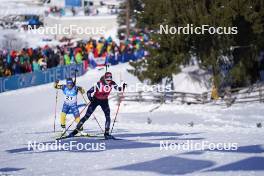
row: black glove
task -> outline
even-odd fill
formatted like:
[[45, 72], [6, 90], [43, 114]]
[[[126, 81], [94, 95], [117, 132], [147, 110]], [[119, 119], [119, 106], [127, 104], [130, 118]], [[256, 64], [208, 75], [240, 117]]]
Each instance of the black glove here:
[[124, 82], [122, 88], [123, 88], [123, 92], [127, 86], [126, 82], [125, 84]]

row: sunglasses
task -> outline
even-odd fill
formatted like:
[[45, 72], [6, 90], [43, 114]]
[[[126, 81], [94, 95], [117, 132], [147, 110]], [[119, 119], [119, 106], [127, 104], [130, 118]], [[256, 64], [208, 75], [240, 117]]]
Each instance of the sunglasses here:
[[112, 80], [112, 76], [107, 76], [106, 75], [105, 80]]

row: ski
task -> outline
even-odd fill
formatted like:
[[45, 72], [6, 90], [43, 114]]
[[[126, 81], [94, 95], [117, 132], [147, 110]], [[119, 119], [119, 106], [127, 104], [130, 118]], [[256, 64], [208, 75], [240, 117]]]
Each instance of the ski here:
[[118, 138], [104, 138], [101, 140], [122, 140], [124, 139]]
[[113, 136], [110, 138], [105, 138], [105, 137], [101, 135], [98, 135], [94, 134], [96, 135], [90, 134], [86, 135], [73, 136], [69, 136], [69, 135], [57, 138], [55, 139], [57, 140], [61, 140], [71, 138], [98, 138], [100, 140], [122, 140], [124, 139], [113, 137]]
[[112, 137], [104, 137], [100, 140], [122, 140], [124, 139], [113, 137], [115, 136], [110, 136]]
[[98, 137], [102, 137], [102, 136], [94, 134], [95, 135], [91, 134], [86, 134], [88, 135], [83, 135], [69, 136], [70, 135], [59, 137], [60, 138], [56, 138], [56, 140], [66, 139], [71, 138], [80, 138], [84, 137], [91, 138]]

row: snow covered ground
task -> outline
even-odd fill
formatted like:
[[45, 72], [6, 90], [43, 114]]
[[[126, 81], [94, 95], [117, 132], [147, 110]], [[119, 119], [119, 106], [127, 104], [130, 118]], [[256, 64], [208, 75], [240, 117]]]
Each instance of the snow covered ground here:
[[[234, 176], [243, 175], [264, 175], [264, 144], [263, 128], [257, 128], [256, 123], [263, 122], [263, 104], [247, 104], [235, 105], [229, 108], [212, 104], [208, 105], [186, 105], [164, 104], [150, 114], [149, 110], [159, 105], [158, 104], [134, 103], [123, 102], [114, 131], [114, 135], [122, 140], [106, 141], [95, 138], [78, 138], [63, 140], [63, 144], [74, 140], [82, 144], [93, 143], [105, 143], [106, 150], [100, 151], [77, 150], [77, 148], [68, 151], [64, 150], [51, 150], [42, 151], [28, 150], [28, 141], [34, 141], [41, 143], [54, 142], [55, 136], [53, 132], [53, 126], [55, 99], [55, 91], [50, 84], [8, 92], [0, 94], [0, 109], [1, 113], [0, 120], [0, 174], [15, 175], [89, 175], [93, 176], [100, 175], [136, 175], [152, 176], [157, 175], [230, 175]], [[127, 64], [122, 64], [109, 69], [114, 73], [114, 77], [118, 84], [121, 80], [125, 80], [129, 86], [138, 82], [136, 78], [126, 72]], [[201, 144], [205, 142], [215, 144], [237, 144], [236, 150], [211, 150], [207, 147], [203, 150], [187, 150], [187, 144]], [[88, 72], [83, 76], [78, 78], [78, 84], [87, 89], [100, 78], [104, 71], [93, 70]], [[100, 130], [92, 116], [85, 125], [85, 131], [97, 134]], [[104, 117], [99, 107], [94, 113], [102, 126], [104, 123]], [[60, 93], [56, 127], [59, 131], [59, 114], [63, 99], [62, 93]], [[117, 108], [117, 102], [110, 101], [112, 119]], [[160, 148], [160, 143], [167, 143], [172, 147], [167, 150]], [[68, 126], [73, 117], [68, 116]], [[84, 102], [79, 96], [79, 103]]]
[[195, 93], [199, 93], [199, 94], [210, 91], [211, 86], [211, 80], [210, 82], [211, 75], [207, 72], [204, 70], [200, 69], [198, 65], [193, 65], [195, 66], [190, 66], [181, 68], [181, 72], [173, 76], [175, 91], [180, 92]]

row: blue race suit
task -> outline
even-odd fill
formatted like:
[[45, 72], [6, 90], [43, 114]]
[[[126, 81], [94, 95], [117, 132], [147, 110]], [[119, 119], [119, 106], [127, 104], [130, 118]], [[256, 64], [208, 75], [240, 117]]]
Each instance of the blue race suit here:
[[62, 88], [63, 93], [65, 96], [64, 104], [63, 105], [62, 112], [65, 112], [63, 113], [68, 114], [70, 110], [72, 112], [75, 118], [80, 117], [79, 110], [78, 111], [77, 100], [78, 88], [79, 87], [75, 86], [71, 89], [70, 89], [65, 85], [63, 85]]

